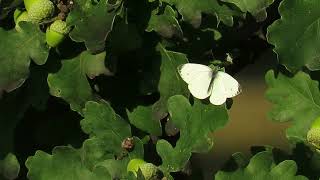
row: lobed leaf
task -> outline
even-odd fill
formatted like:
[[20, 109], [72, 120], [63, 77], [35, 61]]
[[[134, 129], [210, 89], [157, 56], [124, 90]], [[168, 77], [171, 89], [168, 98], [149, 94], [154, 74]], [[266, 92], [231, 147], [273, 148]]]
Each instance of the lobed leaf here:
[[144, 153], [143, 144], [139, 138], [134, 137], [134, 147], [130, 152], [124, 149], [121, 144], [124, 139], [132, 136], [129, 124], [124, 121], [120, 116], [115, 113], [109, 104], [102, 101], [101, 103], [90, 101], [86, 103], [84, 111], [84, 118], [81, 122], [82, 129], [91, 136], [86, 141], [85, 140], [81, 149], [76, 149], [69, 146], [58, 146], [53, 149], [52, 155], [46, 153], [42, 151], [37, 151], [35, 155], [27, 159], [26, 165], [29, 170], [28, 177], [31, 180], [44, 180], [67, 179], [91, 180], [100, 179], [127, 179], [128, 175], [126, 168], [129, 161], [135, 158], [143, 158]]
[[202, 16], [201, 13], [211, 14], [216, 16], [219, 23], [221, 20], [225, 25], [232, 26], [233, 24], [233, 16], [237, 16], [240, 14], [239, 13], [231, 9], [227, 6], [226, 5], [222, 5], [217, 1], [219, 0], [202, 0], [201, 2], [192, 0], [161, 0], [175, 6], [179, 12], [182, 16], [183, 20], [190, 23], [191, 24], [195, 27], [199, 27], [201, 23]]
[[66, 179], [89, 180], [87, 179], [94, 180], [101, 180], [110, 178], [110, 175], [106, 169], [101, 167], [96, 167], [91, 170], [85, 167], [85, 165], [82, 160], [81, 152], [71, 147], [65, 146], [55, 147], [53, 150], [52, 155], [46, 153], [40, 150], [36, 152], [34, 156], [28, 158], [26, 162], [26, 167], [29, 169], [27, 177], [31, 180], [49, 180]]
[[193, 152], [204, 152], [208, 151], [212, 148], [213, 144], [213, 139], [209, 135], [217, 129], [222, 127], [226, 124], [228, 120], [228, 116], [226, 108], [223, 106], [217, 106], [210, 104], [204, 104], [199, 100], [195, 100], [194, 104], [190, 105], [188, 99], [181, 95], [177, 95], [172, 97], [168, 101], [168, 108], [172, 122], [180, 131], [180, 137], [177, 142], [175, 147], [172, 147], [171, 144], [164, 140], [158, 141], [157, 146], [157, 151], [162, 159], [162, 164], [161, 166], [165, 171], [174, 172], [181, 170], [185, 165], [187, 163]]
[[317, 0], [311, 0], [307, 1], [303, 0], [283, 0], [279, 7], [279, 11], [281, 18], [268, 27], [268, 32], [267, 36], [269, 42], [275, 46], [274, 50], [277, 54], [280, 62], [282, 64], [290, 71], [295, 72], [305, 66], [311, 70], [320, 70], [320, 36], [319, 32], [320, 14], [319, 7], [320, 9], [320, 2]]
[[91, 169], [97, 166], [105, 167], [108, 171], [110, 173], [111, 179], [119, 179], [126, 178], [128, 174], [126, 170], [127, 165], [130, 160], [136, 158], [143, 158], [144, 154], [144, 149], [142, 141], [135, 136], [133, 140], [134, 146], [131, 151], [124, 150], [121, 143], [127, 138], [132, 136], [131, 132], [130, 125], [119, 116], [114, 111], [108, 103], [103, 101], [98, 103], [99, 102], [87, 101], [84, 111], [83, 109], [84, 119], [80, 123], [82, 128], [85, 133], [89, 134], [91, 138], [86, 140], [83, 144], [82, 150], [83, 154], [82, 155], [84, 164], [90, 169]]
[[179, 37], [182, 37], [183, 33], [178, 21], [176, 18], [177, 18], [177, 14], [176, 13], [170, 6], [166, 6], [163, 14], [158, 15], [158, 9], [154, 10], [153, 11], [149, 21], [148, 26], [145, 30], [149, 32], [154, 31], [158, 33], [162, 36], [166, 38], [170, 38], [175, 35]]
[[177, 67], [182, 64], [187, 63], [188, 61], [185, 55], [180, 53], [175, 52], [166, 50], [160, 43], [157, 48], [160, 54], [161, 65], [160, 68], [160, 77], [158, 85], [158, 89], [160, 93], [160, 98], [157, 102], [150, 106], [139, 106], [131, 112], [127, 111], [128, 116], [131, 123], [140, 129], [154, 135], [161, 135], [162, 131], [160, 123], [160, 120], [164, 118], [167, 114], [167, 100], [172, 96], [179, 94], [188, 96], [188, 91], [186, 86], [177, 71]]
[[89, 83], [87, 79], [87, 76], [92, 79], [96, 76], [103, 74], [108, 74], [110, 73], [106, 68], [104, 64], [106, 53], [104, 52], [99, 54], [93, 55], [88, 52], [89, 51], [85, 51], [76, 57], [70, 60], [62, 60], [62, 68], [58, 72], [49, 74], [47, 79], [50, 90], [51, 95], [62, 98], [70, 104], [71, 109], [80, 113], [86, 102], [93, 99], [93, 93]]
[[98, 53], [102, 52], [105, 48], [105, 42], [107, 37], [109, 33], [112, 29], [115, 18], [117, 14], [116, 8], [118, 8], [119, 4], [112, 5], [107, 3], [109, 1], [101, 1], [94, 5], [93, 1], [83, 0], [77, 0], [79, 1], [74, 1], [74, 5], [72, 10], [68, 16], [67, 23], [72, 26], [75, 26], [73, 30], [69, 34], [72, 40], [79, 42], [84, 42], [88, 50], [93, 53]]
[[122, 151], [121, 145], [122, 141], [126, 138], [131, 137], [131, 132], [130, 125], [126, 122], [118, 115], [116, 114], [108, 103], [104, 102], [99, 103], [91, 101], [87, 102], [83, 111], [84, 115], [84, 119], [80, 123], [82, 128], [84, 132], [90, 135], [90, 137], [96, 137], [98, 141], [101, 140], [106, 140], [108, 146], [107, 148], [112, 152], [119, 155]]
[[256, 20], [260, 22], [265, 20], [267, 17], [267, 15], [266, 8], [273, 3], [274, 0], [224, 0], [222, 1], [232, 3], [234, 4], [240, 8], [242, 12], [250, 12], [256, 19]]
[[292, 121], [291, 127], [287, 130], [286, 134], [288, 139], [297, 142], [306, 142], [306, 136], [311, 124], [316, 118], [320, 116], [320, 94], [317, 81], [313, 81], [309, 76], [309, 75], [303, 72], [298, 72], [295, 76], [291, 78], [279, 73], [277, 78], [272, 70], [266, 73], [266, 82], [268, 86], [268, 89], [266, 93], [266, 98], [273, 103], [273, 107], [269, 115], [270, 118], [276, 121], [282, 122], [287, 121]]
[[263, 180], [268, 180], [272, 179], [283, 180], [308, 180], [308, 178], [300, 175], [296, 175], [297, 171], [297, 166], [295, 162], [291, 160], [286, 160], [276, 165], [273, 158], [272, 152], [268, 151], [264, 151], [259, 153], [252, 157], [248, 165], [233, 172], [227, 172], [219, 171], [215, 176], [215, 180], [258, 180], [256, 179]]
[[0, 46], [1, 51], [0, 56], [0, 96], [2, 93], [2, 91], [11, 91], [21, 86], [27, 78], [29, 74], [29, 69], [30, 61], [33, 60], [36, 64], [41, 65], [45, 64], [49, 54], [49, 48], [46, 44], [45, 38], [45, 34], [41, 31], [37, 25], [30, 23], [25, 22], [21, 22], [20, 25], [23, 30], [20, 32], [13, 30], [7, 31], [1, 28], [0, 29], [0, 37], [1, 41]]

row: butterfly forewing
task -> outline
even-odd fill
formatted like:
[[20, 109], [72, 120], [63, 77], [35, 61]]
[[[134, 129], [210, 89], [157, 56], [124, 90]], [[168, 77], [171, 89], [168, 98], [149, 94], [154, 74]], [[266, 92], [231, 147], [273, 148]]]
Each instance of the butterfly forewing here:
[[180, 67], [179, 68], [179, 72], [183, 80], [188, 84], [188, 88], [193, 96], [199, 99], [204, 99], [210, 96], [211, 92], [211, 88], [212, 74], [213, 73], [212, 69], [206, 66], [199, 64], [187, 63], [189, 64], [185, 64]]
[[212, 79], [212, 75], [208, 74], [208, 72], [203, 72], [198, 74], [197, 74], [193, 80], [189, 83], [188, 88], [193, 96], [199, 99], [204, 99], [210, 96], [211, 94], [212, 88], [211, 83], [210, 83]]
[[212, 77], [213, 70], [209, 67], [204, 65], [192, 63], [186, 63], [188, 64], [184, 64], [178, 67], [178, 72], [179, 70], [180, 75], [184, 81], [188, 84], [195, 79], [197, 75], [202, 74], [200, 73], [210, 74], [210, 77]]

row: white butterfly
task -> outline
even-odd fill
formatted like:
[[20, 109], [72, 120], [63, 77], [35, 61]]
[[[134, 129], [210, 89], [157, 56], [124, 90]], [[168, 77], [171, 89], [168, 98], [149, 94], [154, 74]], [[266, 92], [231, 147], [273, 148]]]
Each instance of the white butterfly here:
[[212, 104], [216, 105], [220, 105], [225, 103], [226, 99], [233, 97], [237, 95], [242, 91], [240, 85], [233, 77], [226, 73], [221, 71], [214, 71], [209, 67], [204, 65], [192, 63], [188, 63], [178, 66], [178, 70], [183, 80], [188, 84], [188, 88], [193, 96], [199, 99], [204, 99], [210, 96], [209, 100]]

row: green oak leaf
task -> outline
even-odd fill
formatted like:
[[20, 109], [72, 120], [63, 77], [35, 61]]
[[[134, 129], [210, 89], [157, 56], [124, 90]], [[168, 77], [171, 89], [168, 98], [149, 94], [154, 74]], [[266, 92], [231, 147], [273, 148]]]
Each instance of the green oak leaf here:
[[63, 179], [92, 180], [101, 180], [110, 179], [110, 175], [106, 169], [100, 166], [96, 167], [92, 169], [88, 169], [83, 162], [81, 151], [67, 146], [60, 146], [53, 149], [52, 155], [51, 155], [39, 150], [32, 156], [27, 159], [25, 164], [29, 171], [27, 177], [31, 180], [54, 180]]
[[170, 6], [166, 6], [163, 14], [158, 15], [158, 9], [152, 11], [152, 14], [148, 23], [148, 28], [147, 26], [146, 31], [150, 32], [153, 31], [157, 32], [157, 33], [166, 38], [170, 38], [174, 35], [178, 35], [176, 36], [181, 37], [183, 36], [183, 33], [178, 21], [176, 18], [177, 18], [177, 14], [176, 13]]
[[153, 107], [152, 105], [150, 106], [139, 106], [132, 111], [134, 112], [131, 112], [127, 110], [128, 117], [131, 123], [138, 128], [147, 132], [154, 135], [161, 135], [162, 131], [161, 130], [161, 125], [159, 119], [158, 120], [155, 116], [153, 119], [154, 113]]
[[180, 76], [176, 68], [180, 65], [188, 62], [186, 55], [177, 52], [169, 51], [164, 48], [162, 44], [157, 45], [161, 61], [160, 70], [160, 78], [158, 84], [158, 90], [160, 93], [160, 98], [157, 102], [152, 105], [148, 106], [139, 106], [132, 111], [133, 112], [127, 111], [130, 122], [138, 128], [147, 132], [154, 135], [161, 135], [162, 131], [160, 123], [160, 120], [164, 118], [167, 114], [167, 101], [170, 97], [175, 95], [180, 94], [188, 96], [188, 90], [185, 83], [180, 77]]
[[36, 64], [41, 65], [45, 64], [48, 57], [49, 52], [49, 48], [46, 44], [45, 38], [45, 34], [39, 29], [39, 27], [33, 24], [25, 22], [21, 22], [20, 25], [23, 30], [22, 32], [18, 32], [14, 30], [7, 31], [1, 28], [0, 29], [0, 40], [1, 38], [0, 47], [1, 51], [0, 56], [0, 95], [4, 90], [9, 92], [21, 86], [29, 75], [29, 69], [30, 61], [33, 60]]
[[[127, 174], [126, 170], [127, 164], [131, 159], [138, 158], [143, 158], [144, 150], [142, 141], [138, 138], [134, 137], [134, 146], [132, 150], [128, 152], [122, 148], [122, 144], [123, 140], [127, 138], [132, 136], [131, 131], [130, 125], [119, 116], [114, 111], [108, 103], [103, 101], [99, 102], [88, 101], [86, 104], [84, 111], [84, 119], [80, 122], [82, 128], [85, 133], [89, 134], [91, 138], [85, 141], [83, 145], [83, 158], [85, 163], [89, 169], [99, 165], [106, 167], [111, 175], [112, 179], [116, 178], [120, 179], [125, 177]], [[117, 159], [113, 159], [116, 155]], [[111, 165], [116, 165], [114, 167]]]
[[79, 1], [74, 1], [74, 5], [67, 19], [67, 23], [72, 26], [75, 26], [73, 30], [69, 34], [72, 40], [79, 42], [84, 42], [88, 50], [93, 53], [97, 53], [102, 52], [105, 48], [105, 42], [107, 37], [113, 26], [114, 20], [118, 12], [117, 12], [116, 8], [118, 8], [119, 4], [112, 5], [107, 3], [109, 1], [101, 1], [94, 5], [93, 6], [93, 1], [83, 0], [77, 0]]
[[[134, 137], [134, 146], [133, 150], [129, 152], [123, 151], [123, 150], [121, 146], [121, 142], [120, 145], [114, 141], [112, 142], [109, 137], [103, 136], [105, 137], [93, 137], [89, 139], [86, 140], [83, 144], [83, 158], [84, 162], [89, 169], [92, 168], [99, 163], [101, 163], [106, 160], [114, 160], [114, 157], [117, 156], [118, 160], [115, 161], [119, 160], [124, 167], [122, 168], [126, 168], [126, 164], [127, 164], [129, 160], [136, 158], [143, 158], [144, 154], [144, 150], [142, 141], [138, 138]], [[119, 172], [117, 173], [110, 173], [112, 177], [115, 174], [124, 174]], [[114, 171], [116, 170], [111, 170]]]
[[269, 101], [273, 103], [273, 107], [271, 111], [268, 115], [272, 119], [279, 122], [292, 121], [291, 127], [286, 130], [287, 138], [295, 142], [306, 142], [306, 136], [309, 129], [312, 123], [316, 118], [320, 116], [320, 94], [317, 81], [313, 81], [306, 73], [302, 72], [298, 72], [295, 76], [291, 78], [286, 76], [281, 73], [276, 77], [273, 71], [268, 71], [265, 77], [268, 88], [266, 93], [266, 97]]
[[34, 156], [27, 158], [26, 165], [29, 170], [28, 177], [31, 180], [45, 180], [68, 179], [86, 180], [105, 179], [125, 179], [128, 175], [126, 169], [128, 163], [131, 159], [138, 158], [143, 158], [144, 154], [144, 149], [142, 141], [138, 138], [134, 136], [134, 146], [129, 152], [122, 147], [122, 141], [126, 138], [132, 136], [129, 124], [116, 114], [108, 103], [103, 101], [99, 102], [87, 101], [84, 111], [83, 109], [84, 119], [80, 122], [83, 130], [90, 135], [90, 138], [84, 141], [82, 148], [78, 149], [75, 149], [69, 146], [58, 146], [53, 149], [52, 155], [46, 153], [42, 151], [37, 151]]
[[129, 124], [113, 111], [112, 107], [108, 103], [103, 101], [99, 103], [97, 102], [90, 101], [85, 104], [85, 109], [83, 110], [84, 118], [80, 123], [82, 128], [84, 132], [90, 135], [90, 137], [95, 137], [105, 139], [108, 144], [109, 148], [111, 152], [115, 152], [115, 154], [120, 154], [122, 151], [121, 144], [123, 140], [131, 136], [131, 128]]
[[112, 151], [108, 151], [108, 145], [111, 144], [107, 141], [103, 141], [101, 138], [95, 137], [91, 137], [83, 142], [82, 150], [83, 152], [83, 158], [84, 162], [89, 169], [93, 167], [98, 163], [106, 159], [110, 159], [114, 158], [114, 153], [113, 155]]
[[119, 160], [109, 159], [102, 162], [97, 165], [102, 166], [108, 170], [111, 175], [111, 178], [114, 179], [126, 179], [127, 173], [127, 164], [129, 163], [130, 159], [126, 158], [127, 159]]
[[2, 177], [9, 180], [16, 179], [18, 177], [20, 169], [20, 165], [15, 155], [11, 153], [8, 153], [6, 157], [2, 160], [0, 160], [0, 180], [1, 178]]
[[268, 27], [268, 32], [267, 36], [269, 42], [275, 46], [274, 51], [277, 53], [280, 63], [284, 65], [289, 71], [295, 72], [305, 66], [311, 70], [320, 70], [320, 42], [319, 25], [320, 21], [319, 0], [311, 0], [307, 1], [299, 0], [283, 0], [280, 5], [279, 10], [281, 18]]
[[[127, 172], [127, 166], [131, 159], [134, 159], [131, 157], [130, 157], [123, 159], [119, 160], [111, 159], [106, 160], [98, 164], [99, 166], [103, 166], [104, 167], [108, 170], [111, 175], [112, 178], [115, 179], [127, 179], [130, 177], [130, 173]], [[143, 158], [143, 155], [142, 157], [139, 158]]]
[[76, 57], [72, 59], [62, 61], [62, 68], [58, 72], [49, 74], [47, 79], [50, 90], [51, 95], [62, 98], [70, 104], [71, 109], [80, 113], [86, 102], [93, 99], [93, 95], [92, 90], [88, 81], [87, 76], [92, 79], [97, 76], [101, 74], [107, 74], [111, 73], [106, 68], [104, 64], [106, 53], [104, 52], [94, 55], [91, 54], [87, 51], [85, 51]]
[[161, 168], [165, 170], [165, 171], [174, 172], [181, 170], [186, 164], [191, 156], [192, 152], [203, 152], [208, 151], [212, 148], [213, 144], [213, 139], [209, 135], [217, 129], [222, 127], [226, 124], [228, 120], [228, 116], [226, 108], [223, 106], [217, 106], [210, 104], [203, 104], [200, 100], [196, 100], [192, 106], [189, 102], [188, 99], [181, 95], [177, 95], [172, 97], [168, 101], [168, 108], [172, 122], [180, 131], [180, 137], [176, 144], [176, 146], [174, 147], [166, 141], [162, 140], [158, 141], [157, 146], [157, 151], [162, 159], [162, 163]]
[[221, 171], [217, 172], [215, 176], [215, 180], [268, 180], [272, 179], [281, 180], [308, 180], [308, 178], [300, 175], [296, 175], [297, 171], [297, 167], [296, 163], [292, 160], [285, 160], [278, 164], [276, 164], [273, 158], [272, 152], [268, 151], [264, 151], [258, 153], [252, 157], [249, 163], [246, 167], [240, 168], [233, 172], [225, 172]]
[[231, 9], [227, 6], [225, 5], [221, 5], [219, 1], [217, 0], [204, 0], [200, 1], [188, 0], [161, 0], [175, 6], [179, 12], [182, 16], [184, 21], [186, 21], [193, 25], [195, 27], [199, 27], [201, 23], [202, 16], [201, 13], [211, 14], [216, 16], [219, 23], [221, 20], [225, 25], [232, 26], [233, 24], [233, 16], [235, 15], [239, 15], [239, 13]]
[[232, 3], [234, 4], [240, 8], [242, 12], [248, 12], [252, 14], [256, 19], [256, 20], [260, 22], [265, 20], [267, 17], [267, 15], [266, 8], [273, 3], [274, 0], [224, 0], [222, 1]]
[[[131, 159], [138, 158], [143, 158], [143, 143], [137, 138], [135, 138], [135, 148], [119, 159], [114, 159], [114, 155], [111, 154], [107, 155], [104, 154], [111, 153], [105, 148], [108, 148], [108, 139], [99, 140], [100, 145], [92, 144], [91, 140], [95, 141], [97, 140], [89, 139], [85, 141], [81, 149], [75, 149], [69, 146], [58, 146], [53, 149], [52, 155], [46, 153], [42, 151], [37, 151], [34, 156], [29, 157], [26, 162], [26, 165], [29, 170], [28, 177], [31, 180], [45, 180], [68, 179], [86, 180], [97, 179], [126, 179], [127, 175], [128, 175], [126, 169], [128, 163]], [[103, 143], [107, 145], [100, 146]]]

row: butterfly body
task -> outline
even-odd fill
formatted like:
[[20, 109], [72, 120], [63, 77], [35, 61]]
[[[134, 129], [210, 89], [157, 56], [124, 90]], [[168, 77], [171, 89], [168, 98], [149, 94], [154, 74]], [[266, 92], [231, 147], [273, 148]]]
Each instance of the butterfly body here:
[[223, 104], [227, 98], [235, 97], [234, 96], [238, 95], [241, 91], [240, 85], [233, 77], [226, 73], [221, 71], [213, 71], [210, 67], [200, 64], [190, 63], [179, 66], [178, 70], [183, 80], [188, 84], [188, 88], [193, 96], [199, 99], [204, 99], [209, 97], [210, 102], [215, 105], [219, 105]]

